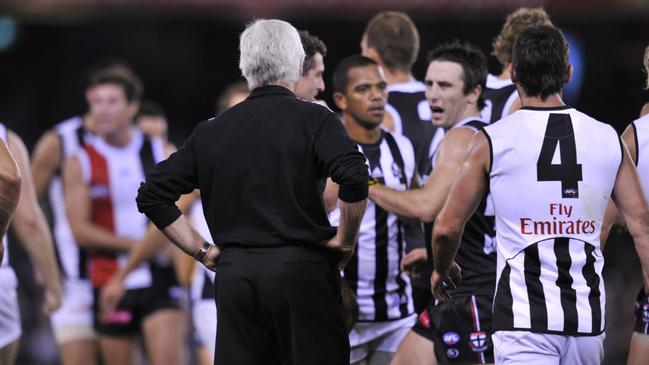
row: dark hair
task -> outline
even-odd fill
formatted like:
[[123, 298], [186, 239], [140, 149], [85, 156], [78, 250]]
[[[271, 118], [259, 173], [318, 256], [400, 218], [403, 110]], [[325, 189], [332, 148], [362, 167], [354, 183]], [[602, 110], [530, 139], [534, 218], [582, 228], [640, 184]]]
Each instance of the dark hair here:
[[219, 114], [223, 112], [228, 109], [229, 99], [235, 94], [244, 94], [249, 95], [250, 91], [246, 82], [242, 81], [237, 81], [228, 85], [219, 96], [217, 100], [216, 110], [216, 114]]
[[161, 117], [165, 119], [167, 118], [166, 114], [164, 110], [160, 104], [150, 99], [146, 99], [141, 102], [137, 115], [135, 119], [137, 119], [142, 116], [146, 116]]
[[[487, 71], [485, 55], [478, 48], [469, 43], [462, 43], [457, 40], [453, 42], [440, 45], [428, 54], [428, 64], [434, 61], [447, 61], [457, 63], [463, 68], [462, 77], [464, 84], [463, 93], [466, 95], [479, 86], [483, 92], [485, 88]], [[484, 99], [481, 93], [477, 101], [478, 108], [482, 109], [485, 105]]]
[[120, 86], [123, 90], [128, 101], [129, 102], [137, 101], [141, 99], [144, 87], [142, 82], [138, 76], [127, 66], [120, 62], [107, 62], [93, 68], [89, 74], [87, 88], [92, 88], [92, 87], [104, 84], [115, 84]]
[[513, 52], [513, 66], [516, 74], [514, 81], [521, 86], [528, 96], [539, 97], [545, 101], [550, 95], [561, 91], [566, 80], [569, 67], [569, 46], [561, 31], [557, 28], [544, 25], [535, 25], [521, 32], [515, 42]]
[[417, 58], [419, 51], [419, 34], [415, 25], [408, 15], [402, 12], [390, 11], [386, 11], [377, 14], [369, 21], [364, 31], [364, 35], [368, 46], [373, 48], [378, 52], [387, 69], [395, 70], [410, 71]]
[[313, 58], [316, 53], [320, 53], [323, 57], [326, 56], [327, 49], [323, 41], [319, 38], [310, 34], [308, 31], [304, 30], [299, 32], [301, 41], [305, 54], [305, 58], [303, 63], [303, 67], [302, 74], [305, 75], [312, 69], [315, 67]]
[[346, 58], [339, 62], [334, 71], [332, 79], [333, 89], [334, 92], [338, 92], [345, 93], [347, 87], [348, 81], [348, 74], [349, 70], [354, 68], [363, 67], [370, 65], [379, 65], [375, 61], [367, 57], [359, 55], [354, 55]]

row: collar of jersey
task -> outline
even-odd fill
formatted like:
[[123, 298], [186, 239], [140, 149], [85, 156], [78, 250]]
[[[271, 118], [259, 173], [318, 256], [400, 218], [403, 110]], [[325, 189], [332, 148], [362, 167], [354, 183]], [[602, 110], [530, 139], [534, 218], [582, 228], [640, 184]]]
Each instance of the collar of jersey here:
[[527, 110], [542, 111], [559, 110], [563, 110], [572, 109], [572, 107], [568, 105], [563, 105], [565, 106], [547, 107], [540, 107], [526, 106], [519, 108], [522, 110]]

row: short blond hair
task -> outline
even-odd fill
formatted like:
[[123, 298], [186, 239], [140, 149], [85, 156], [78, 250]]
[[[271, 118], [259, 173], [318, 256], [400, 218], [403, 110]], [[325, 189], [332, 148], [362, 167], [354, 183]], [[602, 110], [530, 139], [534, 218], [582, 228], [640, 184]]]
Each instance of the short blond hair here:
[[512, 60], [512, 53], [513, 47], [516, 37], [519, 33], [533, 25], [541, 25], [554, 26], [549, 17], [543, 8], [532, 8], [522, 7], [507, 16], [506, 20], [499, 34], [494, 39], [492, 43], [493, 50], [492, 54], [497, 57], [502, 66], [507, 66]]

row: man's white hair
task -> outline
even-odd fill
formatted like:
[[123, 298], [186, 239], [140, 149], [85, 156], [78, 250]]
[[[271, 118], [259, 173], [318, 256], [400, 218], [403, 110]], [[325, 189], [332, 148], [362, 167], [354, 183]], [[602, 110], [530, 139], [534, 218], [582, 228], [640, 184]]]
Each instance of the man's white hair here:
[[302, 65], [305, 55], [298, 31], [288, 22], [274, 19], [267, 20], [261, 19], [249, 24], [240, 37], [240, 60], [239, 67], [251, 90], [258, 87], [275, 83], [288, 84], [295, 82], [300, 78]]

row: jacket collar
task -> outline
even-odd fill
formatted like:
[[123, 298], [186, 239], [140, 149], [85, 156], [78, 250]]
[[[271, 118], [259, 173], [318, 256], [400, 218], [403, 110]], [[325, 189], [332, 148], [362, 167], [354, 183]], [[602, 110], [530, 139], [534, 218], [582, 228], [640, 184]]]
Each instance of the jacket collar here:
[[261, 96], [272, 95], [284, 95], [291, 96], [295, 97], [295, 94], [288, 89], [284, 87], [276, 85], [264, 85], [266, 86], [261, 86], [254, 89], [250, 94], [249, 98], [253, 98]]

